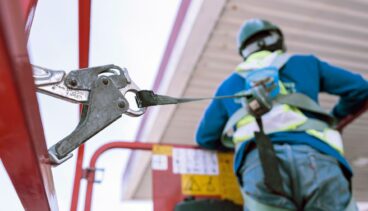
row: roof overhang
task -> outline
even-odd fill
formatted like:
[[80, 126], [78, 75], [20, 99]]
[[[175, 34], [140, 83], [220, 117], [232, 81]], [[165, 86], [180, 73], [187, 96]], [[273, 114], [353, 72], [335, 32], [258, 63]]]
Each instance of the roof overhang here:
[[[225, 4], [226, 0], [204, 0], [202, 1], [192, 1], [189, 8], [186, 16], [172, 51], [170, 59], [165, 69], [157, 89], [157, 93], [178, 97], [182, 96], [195, 66], [212, 31]], [[132, 152], [130, 158], [128, 165], [124, 172], [123, 179], [123, 199], [138, 198], [146, 198], [148, 190], [143, 194], [136, 193], [140, 186], [150, 187], [150, 183], [142, 182], [142, 176], [151, 173], [147, 170], [150, 164], [151, 154], [144, 152]], [[150, 108], [149, 113], [144, 120], [144, 122], [139, 129], [137, 141], [148, 142], [155, 142], [159, 143], [166, 128], [177, 106], [172, 106], [156, 107]]]

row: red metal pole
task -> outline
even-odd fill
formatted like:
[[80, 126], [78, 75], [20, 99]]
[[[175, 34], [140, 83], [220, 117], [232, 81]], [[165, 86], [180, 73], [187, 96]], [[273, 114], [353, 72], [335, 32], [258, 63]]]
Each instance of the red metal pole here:
[[27, 51], [27, 38], [24, 29], [24, 12], [19, 1], [0, 1], [0, 76], [1, 80], [0, 87], [0, 157], [25, 210], [57, 210], [57, 203], [52, 176], [50, 165], [47, 162], [48, 154], [42, 127], [32, 74], [32, 70], [30, 64]]
[[20, 0], [23, 13], [23, 17], [25, 22], [25, 30], [27, 39], [28, 41], [28, 38], [32, 24], [37, 2], [36, 0]]
[[[88, 67], [89, 59], [90, 37], [90, 29], [91, 7], [91, 0], [79, 0], [78, 8], [79, 14], [79, 68], [83, 68]], [[80, 186], [80, 182], [82, 178], [82, 170], [84, 155], [85, 146], [81, 145], [78, 149], [77, 158], [74, 181], [72, 197], [71, 206], [70, 210], [75, 211], [77, 210], [79, 194]]]

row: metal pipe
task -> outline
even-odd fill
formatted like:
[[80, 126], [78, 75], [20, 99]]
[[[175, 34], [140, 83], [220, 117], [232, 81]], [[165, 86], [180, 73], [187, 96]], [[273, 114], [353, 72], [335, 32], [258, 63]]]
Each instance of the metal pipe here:
[[[122, 142], [118, 141], [120, 142], [112, 142], [104, 145], [97, 149], [90, 160], [89, 169], [95, 169], [96, 163], [99, 157], [105, 152], [111, 149], [121, 148], [125, 149], [140, 150], [152, 150], [154, 144], [150, 143], [128, 142]], [[95, 177], [95, 171], [90, 171], [86, 178], [87, 180], [87, 187], [85, 203], [85, 211], [90, 211], [91, 209], [91, 202], [92, 198], [93, 188]]]
[[[90, 163], [88, 169], [92, 169], [92, 171], [89, 171], [87, 175], [86, 174], [87, 183], [87, 187], [85, 205], [84, 211], [90, 211], [91, 209], [92, 196], [93, 192], [93, 187], [95, 179], [95, 175], [96, 163], [98, 159], [102, 154], [111, 149], [115, 149], [119, 148], [122, 149], [143, 150], [152, 150], [155, 144], [156, 145], [160, 145], [157, 143], [151, 143], [133, 142], [119, 141], [115, 141], [103, 145], [95, 151], [95, 152], [91, 158]], [[170, 144], [170, 146], [184, 148], [199, 148], [199, 146], [187, 145], [180, 145], [176, 144], [174, 145]]]
[[[79, 20], [78, 18], [79, 24], [79, 42], [78, 40], [79, 48], [79, 68], [83, 68], [88, 67], [89, 60], [90, 40], [90, 30], [91, 8], [91, 0], [79, 0], [78, 4]], [[77, 211], [81, 177], [82, 179], [82, 171], [84, 155], [85, 147], [83, 144], [78, 149], [76, 166], [75, 167], [75, 174], [73, 188], [71, 206], [70, 211]], [[79, 109], [82, 110], [82, 105]]]

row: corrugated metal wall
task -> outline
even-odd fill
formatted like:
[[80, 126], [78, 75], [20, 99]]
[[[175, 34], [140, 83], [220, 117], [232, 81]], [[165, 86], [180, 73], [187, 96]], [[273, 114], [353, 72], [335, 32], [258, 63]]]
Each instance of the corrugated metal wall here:
[[[301, 53], [314, 54], [322, 59], [361, 74], [368, 78], [368, 2], [327, 0], [323, 1], [311, 0], [301, 0], [297, 1], [285, 0], [230, 0], [227, 4], [196, 66], [192, 73], [191, 79], [185, 91], [184, 96], [196, 97], [211, 96], [220, 82], [231, 73], [233, 69], [241, 60], [237, 54], [235, 40], [238, 29], [245, 19], [256, 17], [267, 19], [279, 25], [283, 30], [286, 37], [286, 43], [290, 53]], [[166, 131], [162, 137], [162, 143], [194, 143], [194, 132], [201, 116], [208, 102], [178, 105]], [[352, 161], [364, 156], [368, 157], [368, 130], [366, 130], [368, 123], [368, 115], [366, 114], [356, 122], [348, 127], [344, 134], [347, 157]], [[358, 167], [353, 165], [356, 175], [354, 181], [354, 192], [359, 200], [368, 200], [368, 167]], [[337, 98], [321, 95], [321, 102], [324, 107], [331, 108]]]

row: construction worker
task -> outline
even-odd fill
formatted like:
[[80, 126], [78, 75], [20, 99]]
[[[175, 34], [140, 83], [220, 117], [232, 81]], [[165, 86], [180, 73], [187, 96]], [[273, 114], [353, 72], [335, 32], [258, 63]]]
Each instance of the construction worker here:
[[[246, 21], [240, 29], [237, 40], [238, 51], [244, 61], [237, 66], [235, 71], [220, 85], [216, 92], [215, 96], [237, 95], [253, 89], [258, 83], [248, 84], [252, 82], [251, 75], [266, 69], [276, 70], [275, 79], [278, 87], [277, 96], [293, 96], [288, 99], [276, 97], [272, 98], [273, 107], [263, 105], [262, 100], [252, 104], [250, 99], [268, 99], [268, 97], [258, 98], [257, 93], [264, 93], [259, 91], [255, 92], [253, 98], [236, 98], [221, 100], [213, 100], [206, 110], [199, 125], [196, 135], [196, 140], [199, 145], [205, 148], [219, 150], [235, 147], [235, 159], [234, 167], [243, 193], [245, 204], [245, 210], [321, 210], [325, 211], [350, 210], [357, 210], [351, 192], [352, 168], [344, 157], [341, 136], [337, 131], [332, 129], [334, 123], [328, 117], [329, 113], [324, 113], [318, 105], [318, 93], [323, 92], [340, 96], [340, 100], [335, 106], [331, 113], [336, 119], [342, 119], [361, 106], [368, 98], [368, 82], [359, 75], [329, 64], [312, 55], [289, 55], [285, 53], [286, 49], [283, 34], [280, 28], [266, 20], [252, 19]], [[267, 112], [260, 116], [254, 115], [254, 109], [265, 107]], [[241, 115], [235, 114], [242, 110]]]

